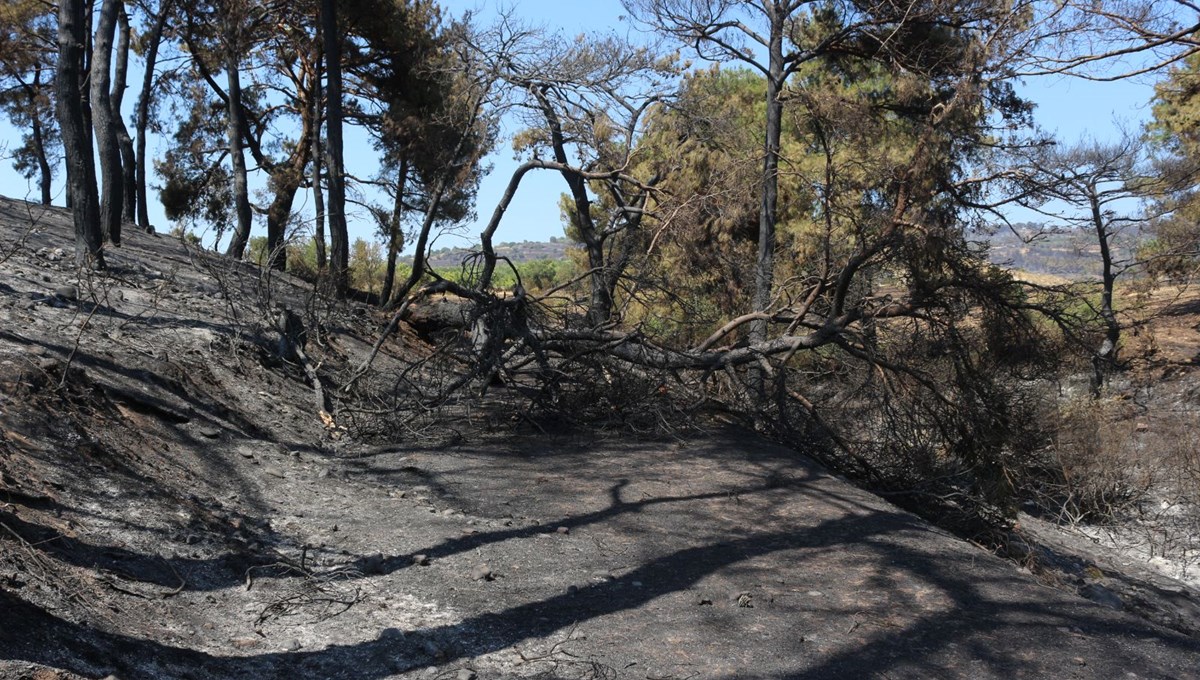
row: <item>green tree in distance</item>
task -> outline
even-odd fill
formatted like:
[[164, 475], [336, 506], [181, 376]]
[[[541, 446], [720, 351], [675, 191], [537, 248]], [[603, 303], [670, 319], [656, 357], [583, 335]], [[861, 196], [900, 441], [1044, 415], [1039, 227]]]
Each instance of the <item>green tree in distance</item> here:
[[13, 150], [14, 168], [27, 179], [37, 178], [41, 203], [48, 206], [52, 199], [52, 184], [61, 146], [54, 109], [53, 86], [57, 61], [56, 38], [56, 21], [51, 8], [35, 0], [21, 0], [4, 4], [0, 9], [0, 108], [22, 135], [21, 144]]
[[1155, 239], [1145, 246], [1143, 255], [1152, 273], [1183, 279], [1192, 279], [1200, 262], [1200, 54], [1193, 54], [1171, 69], [1165, 78], [1156, 85], [1152, 111], [1153, 119], [1148, 130], [1151, 138], [1164, 153], [1158, 160], [1157, 173], [1166, 180], [1168, 191], [1163, 200], [1166, 216], [1153, 222], [1150, 227]]

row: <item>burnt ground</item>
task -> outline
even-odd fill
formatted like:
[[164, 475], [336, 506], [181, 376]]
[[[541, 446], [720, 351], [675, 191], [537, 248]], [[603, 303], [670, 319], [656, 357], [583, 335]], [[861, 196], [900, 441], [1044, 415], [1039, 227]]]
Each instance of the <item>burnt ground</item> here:
[[[730, 426], [699, 424], [670, 436], [580, 431], [522, 432], [504, 412], [466, 409], [444, 429], [396, 423], [388, 436], [359, 427], [370, 408], [322, 421], [302, 371], [273, 355], [274, 337], [259, 321], [271, 298], [305, 310], [322, 325], [309, 350], [332, 386], [365, 352], [383, 320], [353, 304], [321, 309], [306, 286], [283, 275], [264, 283], [255, 269], [204, 257], [168, 237], [130, 234], [103, 277], [76, 279], [65, 215], [0, 200], [0, 244], [0, 286], [0, 678], [654, 678], [1200, 678], [1200, 638], [1134, 615], [1123, 604], [1047, 586], [1026, 570], [948, 534], [825, 471], [802, 455]], [[406, 332], [387, 345], [379, 373], [401, 370], [422, 341]], [[1171, 595], [1191, 607], [1195, 596], [1180, 586]]]

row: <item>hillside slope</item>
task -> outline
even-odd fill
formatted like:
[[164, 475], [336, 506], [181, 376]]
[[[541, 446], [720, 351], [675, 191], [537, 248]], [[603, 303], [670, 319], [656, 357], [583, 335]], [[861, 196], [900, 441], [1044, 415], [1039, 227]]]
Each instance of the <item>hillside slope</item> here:
[[[327, 303], [297, 281], [197, 253], [166, 237], [131, 233], [103, 276], [79, 279], [71, 266], [69, 221], [64, 213], [0, 200], [0, 678], [391, 678], [827, 678], [1200, 677], [1200, 641], [1034, 580], [1031, 575], [829, 474], [805, 457], [740, 430], [700, 426], [663, 438], [618, 433], [518, 431], [510, 412], [474, 408], [437, 423], [387, 422], [385, 403], [346, 408], [324, 420], [301, 367], [281, 359], [264, 311], [281, 302], [310, 319], [309, 353], [331, 390], [362, 357], [384, 319], [358, 305]], [[401, 333], [376, 364], [381, 375], [403, 370], [427, 349], [414, 334]]]
[[[551, 242], [542, 242], [528, 241], [499, 243], [494, 246], [495, 253], [517, 265], [539, 260], [559, 261], [568, 259], [568, 248], [573, 247], [571, 243], [565, 239], [557, 239]], [[430, 252], [427, 263], [438, 269], [462, 266], [464, 260], [475, 251], [464, 248], [442, 248]], [[402, 259], [406, 263], [411, 265], [411, 257]]]

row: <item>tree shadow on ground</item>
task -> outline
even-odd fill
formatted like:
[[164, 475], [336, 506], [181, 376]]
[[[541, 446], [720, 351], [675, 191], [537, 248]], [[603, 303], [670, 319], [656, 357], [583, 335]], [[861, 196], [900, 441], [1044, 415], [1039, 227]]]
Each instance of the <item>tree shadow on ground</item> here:
[[[245, 583], [247, 568], [278, 563], [277, 558], [239, 553], [227, 553], [212, 558], [194, 559], [143, 554], [123, 547], [94, 545], [76, 538], [69, 538], [54, 529], [21, 519], [0, 510], [0, 519], [24, 540], [64, 562], [81, 567], [114, 571], [130, 579], [167, 588], [178, 588], [182, 574], [185, 582], [181, 590], [192, 591], [220, 590]], [[472, 551], [487, 545], [555, 533], [559, 526], [573, 530], [600, 523], [624, 514], [634, 514], [656, 505], [685, 503], [728, 497], [731, 493], [749, 497], [778, 488], [773, 482], [754, 487], [740, 487], [709, 493], [651, 498], [634, 501], [621, 500], [620, 491], [628, 482], [623, 480], [610, 489], [611, 504], [603, 509], [574, 516], [561, 517], [544, 525], [521, 527], [471, 534], [451, 539], [401, 555], [389, 556], [381, 560], [374, 556], [360, 556], [336, 567], [348, 581], [376, 575], [385, 575], [414, 564], [414, 556], [423, 555], [430, 559], [440, 559]], [[303, 543], [272, 531], [254, 536], [271, 546], [298, 545]], [[276, 578], [304, 578], [303, 572], [284, 569]], [[67, 511], [65, 506], [54, 504], [56, 510]]]
[[368, 557], [358, 559], [351, 565], [356, 569], [377, 573], [388, 573], [413, 564], [414, 555], [423, 555], [430, 559], [439, 559], [476, 550], [487, 545], [532, 537], [541, 534], [549, 535], [557, 532], [560, 527], [572, 531], [604, 522], [625, 514], [634, 514], [658, 505], [681, 503], [728, 498], [732, 494], [749, 497], [779, 488], [773, 481], [757, 486], [737, 487], [706, 493], [648, 498], [635, 501], [626, 501], [621, 498], [621, 489], [628, 485], [628, 480], [620, 480], [609, 489], [610, 504], [606, 507], [592, 512], [556, 518], [543, 524], [476, 533], [449, 539], [438, 544], [413, 551], [407, 554], [389, 557], [380, 562]]
[[[883, 676], [893, 672], [906, 677], [1011, 677], [1069, 667], [1076, 656], [1085, 655], [1095, 677], [1133, 667], [1155, 676], [1188, 677], [1179, 659], [1200, 659], [1200, 644], [1050, 590], [1039, 589], [1012, 572], [976, 568], [975, 557], [963, 552], [946, 555], [922, 547], [930, 529], [912, 516], [898, 512], [847, 513], [801, 530], [757, 532], [745, 537], [678, 550], [646, 561], [622, 576], [565, 593], [469, 617], [461, 622], [406, 632], [386, 628], [373, 640], [319, 650], [224, 656], [96, 630], [63, 620], [0, 590], [0, 653], [13, 659], [64, 667], [79, 673], [118, 672], [122, 677], [235, 678], [331, 677], [353, 667], [355, 678], [380, 678], [432, 664], [448, 664], [544, 638], [591, 621], [637, 609], [667, 595], [688, 590], [709, 575], [764, 556], [785, 552], [791, 564], [814, 567], [830, 551], [852, 547], [870, 552], [890, 568], [873, 574], [880, 587], [894, 587], [897, 579], [913, 580], [937, 593], [949, 606], [923, 607], [917, 597], [903, 602], [905, 623], [877, 630], [857, 645], [822, 656], [806, 652], [802, 628], [780, 654], [800, 666], [775, 677], [812, 678]], [[444, 551], [466, 549], [470, 544], [450, 541], [439, 547]]]
[[1162, 309], [1161, 313], [1166, 316], [1182, 316], [1200, 314], [1200, 299], [1195, 299], [1171, 303], [1167, 305]]

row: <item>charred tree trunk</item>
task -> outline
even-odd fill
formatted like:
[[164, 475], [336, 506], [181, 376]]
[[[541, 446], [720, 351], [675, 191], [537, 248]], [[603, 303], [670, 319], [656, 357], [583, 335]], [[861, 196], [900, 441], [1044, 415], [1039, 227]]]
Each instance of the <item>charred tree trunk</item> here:
[[[649, 196], [649, 189], [643, 189], [634, 198], [631, 205], [627, 205], [624, 197], [616, 184], [609, 184], [610, 194], [618, 208], [624, 212], [621, 218], [626, 223], [621, 231], [623, 235], [614, 253], [609, 255], [606, 271], [605, 288], [608, 299], [615, 301], [618, 285], [632, 258], [639, 240], [638, 235], [644, 215], [643, 211]], [[659, 182], [660, 177], [656, 175], [646, 185], [651, 188]]]
[[136, 196], [136, 166], [134, 146], [123, 116], [122, 107], [127, 84], [128, 66], [130, 47], [131, 29], [128, 16], [122, 3], [119, 9], [117, 18], [118, 24], [116, 55], [116, 64], [112, 95], [112, 107], [113, 121], [121, 159], [123, 196], [122, 203], [122, 220], [131, 223], [135, 221]]
[[606, 279], [604, 249], [604, 237], [597, 229], [591, 214], [591, 202], [587, 192], [587, 182], [579, 172], [570, 168], [566, 147], [566, 139], [559, 116], [545, 94], [545, 89], [536, 89], [533, 93], [547, 122], [551, 135], [551, 145], [556, 162], [563, 168], [559, 171], [568, 185], [574, 206], [580, 238], [584, 245], [591, 272], [589, 276], [590, 296], [586, 319], [591, 326], [598, 326], [608, 321], [612, 313], [613, 301], [609, 294]]
[[1116, 361], [1118, 343], [1120, 339], [1120, 326], [1113, 307], [1113, 298], [1116, 276], [1110, 244], [1110, 233], [1103, 214], [1096, 186], [1092, 184], [1089, 188], [1091, 215], [1100, 250], [1102, 265], [1102, 288], [1099, 314], [1105, 326], [1104, 340], [1093, 356], [1093, 366], [1092, 391], [1094, 396], [1098, 397], [1103, 387], [1107, 372]]
[[88, 153], [88, 158], [94, 158], [95, 148], [95, 141], [93, 137], [93, 119], [92, 103], [89, 85], [93, 54], [92, 34], [93, 28], [93, 8], [94, 2], [88, 2], [83, 21], [85, 36], [78, 62], [81, 75], [81, 99]]
[[38, 165], [39, 175], [39, 186], [42, 205], [49, 206], [52, 202], [52, 179], [53, 173], [47, 154], [45, 143], [46, 139], [39, 105], [39, 94], [42, 89], [42, 66], [35, 67], [32, 85], [22, 83], [28, 98], [31, 112], [31, 136]]
[[323, 76], [323, 54], [318, 37], [317, 52], [314, 69], [313, 92], [311, 105], [312, 147], [311, 157], [312, 169], [312, 176], [311, 180], [313, 195], [315, 217], [314, 238], [318, 271], [324, 271], [327, 266], [325, 227], [326, 218], [322, 180], [322, 155], [323, 151], [321, 141], [323, 98], [322, 80]]
[[387, 307], [393, 307], [401, 304], [403, 298], [409, 294], [424, 275], [429, 238], [437, 214], [440, 198], [446, 190], [447, 183], [444, 179], [439, 181], [434, 191], [430, 206], [427, 207], [422, 224], [418, 232], [414, 250], [412, 268], [408, 277], [400, 286], [394, 286], [389, 299], [385, 300]]
[[[768, 45], [768, 69], [766, 103], [766, 121], [759, 221], [759, 235], [755, 274], [755, 290], [752, 311], [762, 313], [770, 307], [772, 296], [778, 196], [778, 166], [780, 153], [783, 107], [780, 92], [784, 82], [784, 65], [783, 40], [785, 13], [778, 3], [764, 3], [768, 11], [770, 26]], [[766, 342], [768, 332], [768, 324], [765, 317], [751, 323], [750, 338], [752, 343]]]
[[585, 249], [592, 272], [590, 276], [590, 284], [591, 294], [586, 318], [591, 326], [598, 326], [607, 322], [611, 316], [613, 303], [606, 280], [604, 249], [603, 240], [593, 233], [585, 239]]
[[240, 42], [231, 34], [238, 29], [232, 28], [225, 38], [225, 68], [227, 76], [227, 95], [226, 99], [227, 119], [227, 140], [233, 178], [232, 185], [237, 222], [226, 255], [238, 259], [242, 259], [249, 239], [252, 223], [252, 216], [248, 193], [247, 165], [245, 161], [242, 131], [245, 124], [241, 101], [240, 62], [238, 52]]
[[390, 299], [395, 280], [395, 272], [399, 253], [403, 246], [403, 235], [400, 227], [404, 209], [403, 199], [408, 172], [408, 164], [406, 158], [400, 162], [393, 207], [388, 226], [389, 233], [385, 279], [381, 293], [380, 300], [385, 303]]
[[[67, 167], [67, 182], [75, 230], [76, 260], [79, 265], [104, 266], [101, 235], [99, 228], [99, 211], [94, 166], [83, 114], [81, 72], [73, 68], [59, 68], [55, 76], [56, 113], [62, 137]], [[59, 63], [68, 65], [82, 63], [81, 53], [86, 34], [84, 28], [87, 3], [82, 0], [61, 0], [59, 7], [57, 37]]]
[[52, 202], [52, 172], [46, 154], [44, 142], [44, 134], [42, 130], [41, 121], [35, 117], [32, 122], [32, 138], [39, 168], [40, 201], [43, 206], [49, 206]]
[[330, 236], [330, 271], [335, 292], [339, 297], [345, 294], [348, 284], [348, 264], [349, 248], [347, 222], [345, 212], [345, 178], [343, 148], [343, 130], [341, 48], [338, 26], [337, 3], [333, 0], [321, 0], [321, 20], [327, 67], [326, 119], [329, 157], [328, 186], [328, 209]]
[[[591, 202], [587, 194], [586, 183], [582, 177], [572, 170], [563, 170], [562, 174], [570, 189], [580, 229], [579, 230], [591, 272], [589, 276], [590, 296], [586, 317], [589, 325], [596, 326], [606, 323], [611, 316], [613, 303], [606, 284], [606, 263], [604, 251], [604, 239], [595, 226], [591, 213]], [[561, 164], [566, 165], [568, 160], [562, 144], [554, 143], [556, 160]]]
[[100, 12], [96, 33], [90, 78], [91, 97], [93, 105], [93, 121], [98, 147], [102, 187], [100, 199], [100, 215], [101, 229], [106, 239], [119, 246], [124, 193], [120, 154], [111, 96], [111, 62], [118, 10], [121, 0], [104, 0]]
[[295, 196], [304, 180], [304, 171], [308, 164], [312, 146], [310, 142], [311, 128], [307, 121], [288, 163], [280, 167], [272, 175], [272, 184], [275, 188], [275, 196], [267, 212], [267, 229], [268, 267], [284, 272], [287, 266], [286, 239], [286, 229], [290, 219]]
[[149, 125], [149, 110], [158, 52], [167, 18], [173, 2], [167, 0], [163, 4], [147, 39], [142, 87], [138, 102], [135, 123], [137, 135], [135, 157], [135, 191], [137, 206], [137, 221], [139, 226], [148, 232], [154, 231], [149, 219], [148, 210], [146, 160], [147, 132]]

